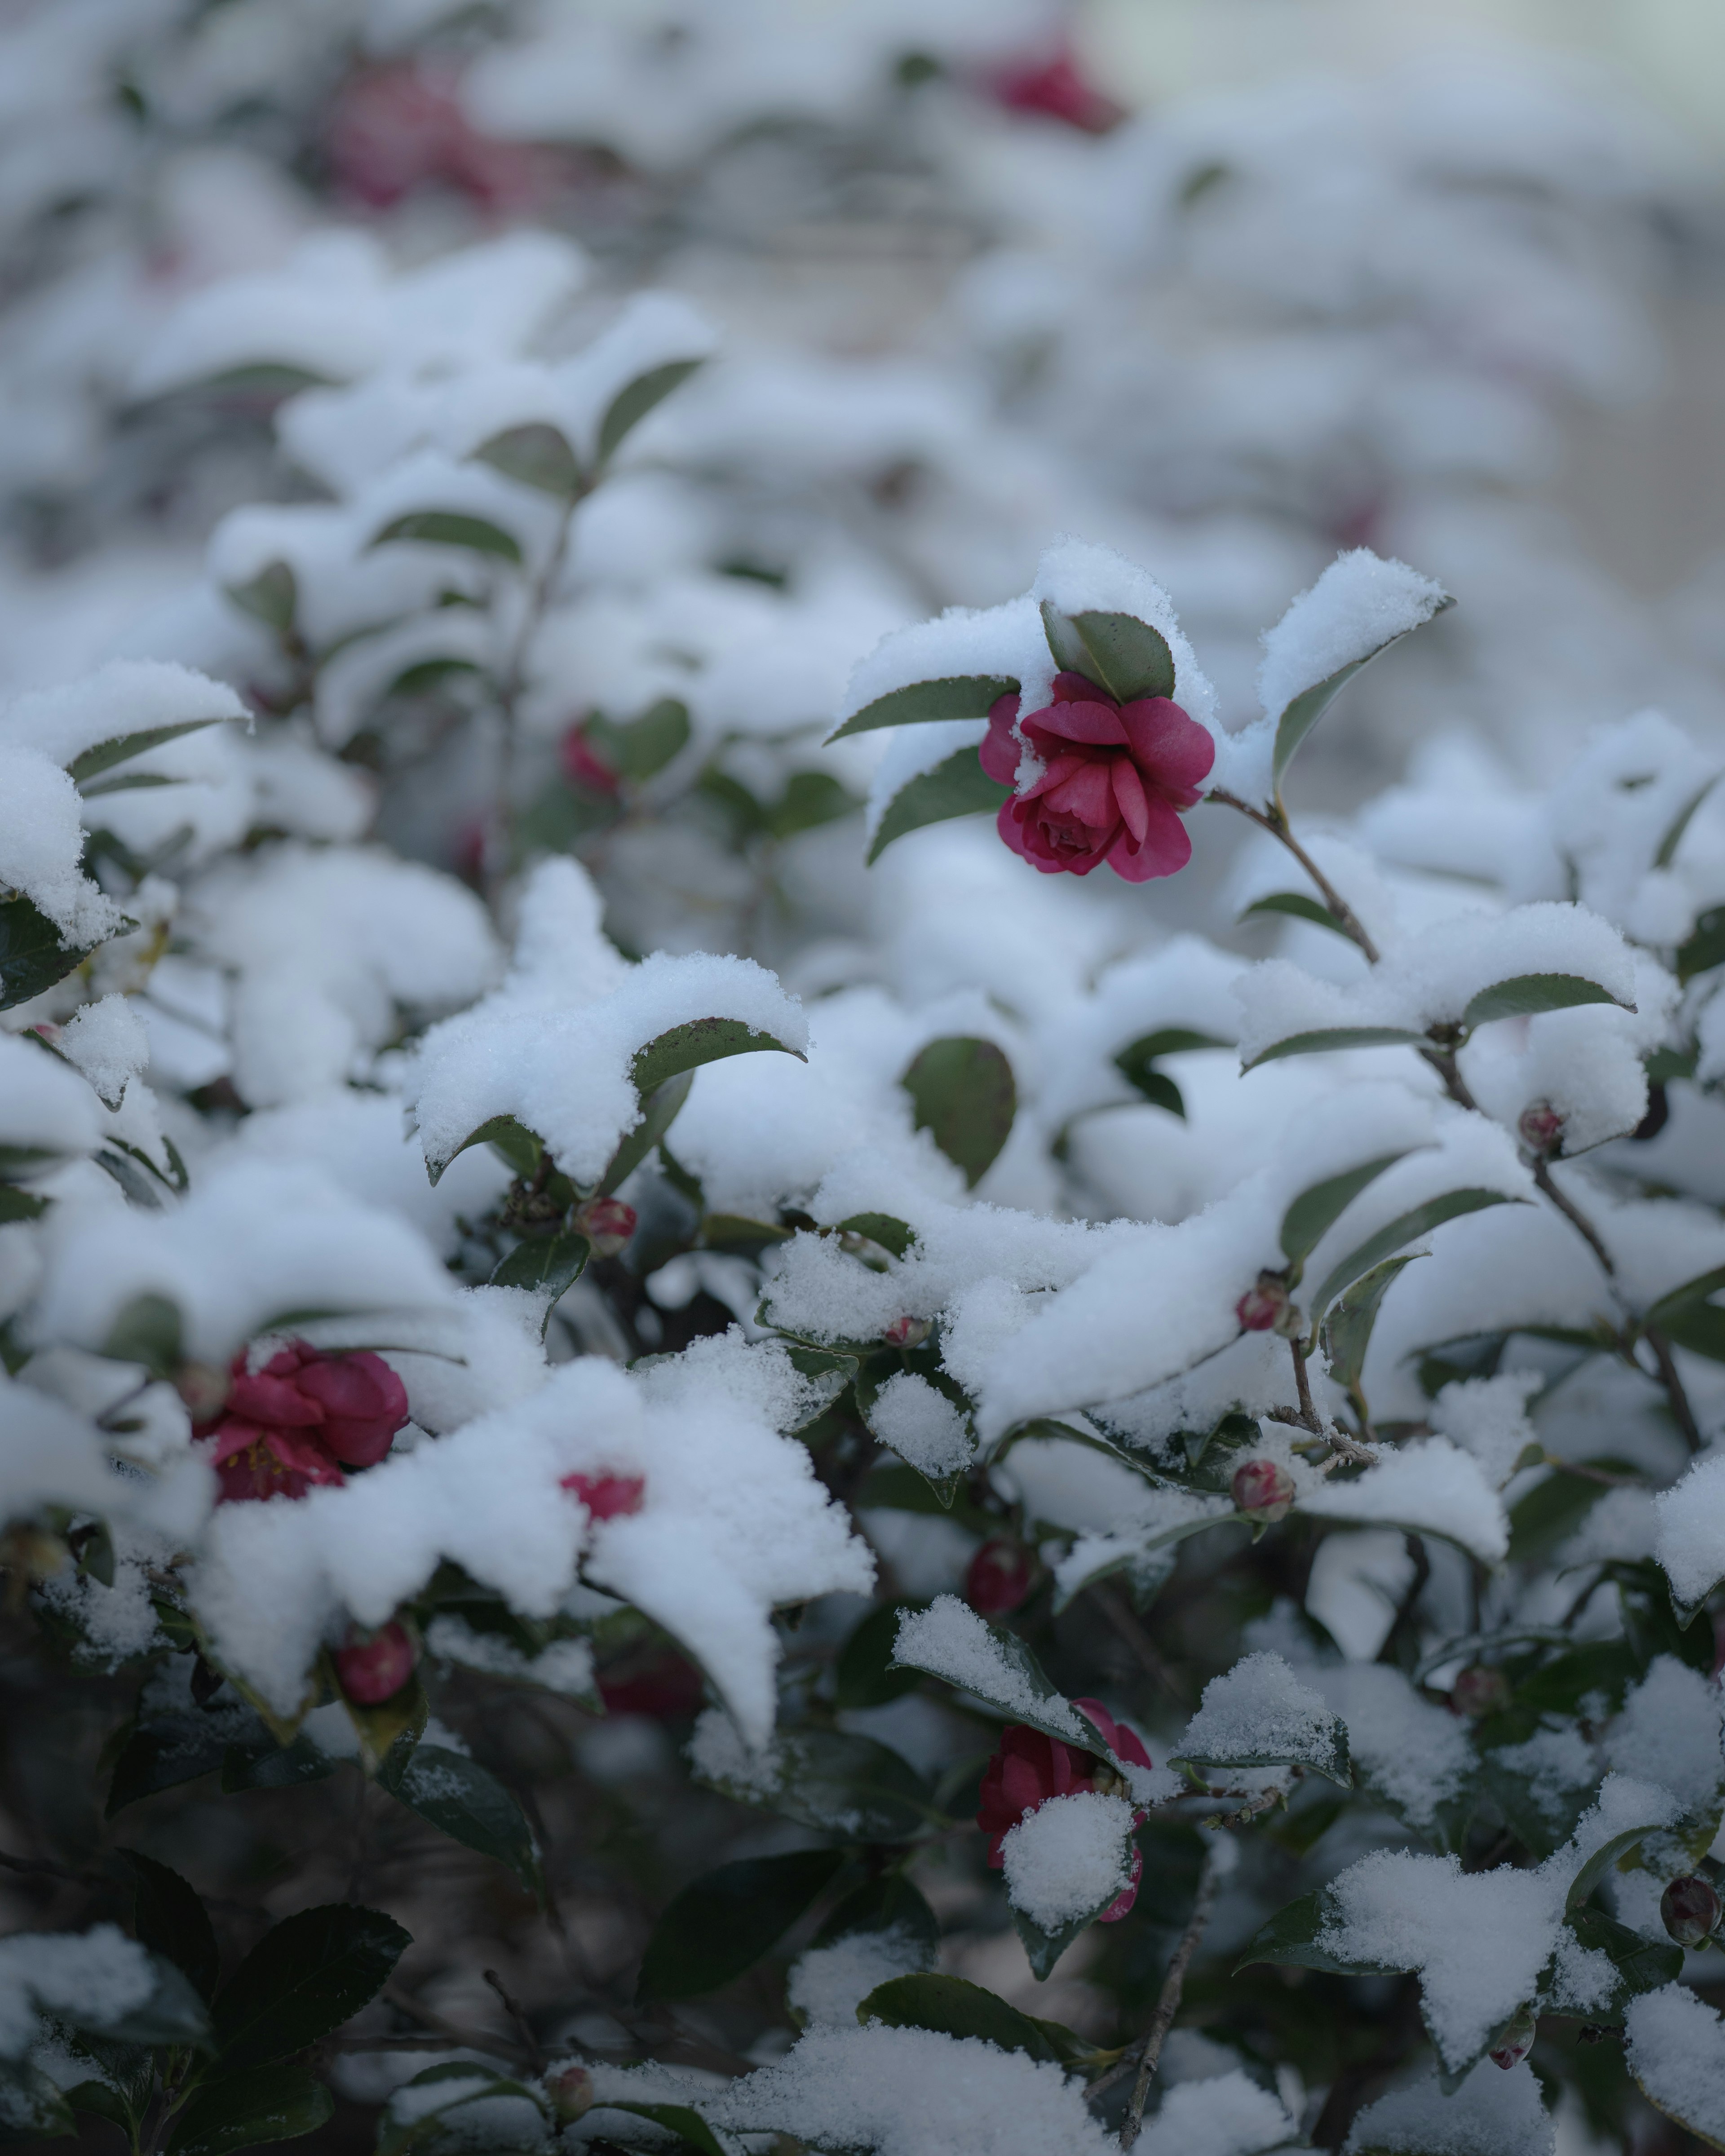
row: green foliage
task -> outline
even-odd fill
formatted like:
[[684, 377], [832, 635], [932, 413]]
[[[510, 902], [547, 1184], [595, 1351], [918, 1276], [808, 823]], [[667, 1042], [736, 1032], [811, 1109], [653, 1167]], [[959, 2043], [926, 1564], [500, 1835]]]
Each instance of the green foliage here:
[[393, 520], [373, 536], [372, 547], [400, 541], [456, 547], [493, 556], [519, 567], [523, 558], [520, 542], [510, 533], [490, 520], [460, 512], [424, 511], [405, 514]]
[[1012, 788], [991, 778], [983, 768], [976, 748], [967, 746], [956, 751], [937, 765], [907, 781], [894, 796], [880, 819], [866, 857], [871, 866], [889, 844], [916, 829], [966, 815], [996, 812], [1011, 796]]
[[176, 2121], [165, 2156], [224, 2156], [252, 2147], [301, 2137], [316, 2130], [331, 2117], [335, 2107], [327, 2088], [298, 2064], [280, 2061], [218, 2076], [199, 2086]]
[[829, 1887], [847, 1861], [843, 1850], [809, 1851], [727, 1864], [696, 1879], [674, 1898], [655, 1928], [642, 1964], [638, 1992], [643, 1999], [678, 2000], [721, 1989], [764, 1957]]
[[1017, 694], [1019, 685], [1015, 678], [1003, 676], [963, 676], [921, 682], [886, 693], [839, 726], [827, 739], [833, 741], [886, 726], [955, 720], [986, 718], [992, 706], [1004, 696]]
[[611, 458], [629, 432], [704, 362], [699, 358], [668, 362], [636, 377], [614, 397], [600, 422], [597, 440], [598, 456], [602, 465]]
[[1166, 639], [1154, 628], [1124, 613], [1091, 611], [1069, 617], [1045, 599], [1040, 606], [1045, 633], [1052, 655], [1060, 670], [1081, 674], [1119, 704], [1147, 698], [1173, 699], [1177, 690], [1173, 655]]
[[79, 966], [94, 947], [65, 946], [58, 928], [23, 894], [0, 900], [0, 1009], [10, 1009], [39, 996]]
[[968, 1187], [973, 1188], [1003, 1149], [1011, 1132], [1016, 1111], [1016, 1088], [1009, 1060], [993, 1042], [976, 1037], [957, 1036], [931, 1041], [915, 1057], [901, 1081], [911, 1097], [916, 1127], [928, 1130], [937, 1147], [963, 1172]]
[[411, 1939], [401, 1927], [380, 1912], [339, 1902], [305, 1910], [275, 1925], [243, 1962], [214, 2000], [213, 2028], [220, 2073], [224, 2078], [290, 2058], [348, 2021], [381, 1990]]
[[441, 1745], [399, 1741], [386, 1754], [377, 1779], [392, 1796], [454, 1840], [506, 1866], [530, 1892], [542, 1897], [543, 1880], [537, 1850], [530, 1828], [516, 1799], [492, 1774], [472, 1758]]
[[1597, 983], [1579, 976], [1551, 973], [1512, 977], [1480, 990], [1467, 1004], [1461, 1023], [1469, 1031], [1485, 1023], [1507, 1017], [1532, 1015], [1579, 1005], [1616, 1003], [1617, 999]]

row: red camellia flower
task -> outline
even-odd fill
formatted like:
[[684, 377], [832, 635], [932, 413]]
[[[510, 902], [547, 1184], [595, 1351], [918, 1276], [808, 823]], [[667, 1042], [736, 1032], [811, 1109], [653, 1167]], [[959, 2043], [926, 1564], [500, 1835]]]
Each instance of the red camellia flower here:
[[1082, 131], [1101, 134], [1110, 131], [1127, 116], [1125, 109], [1086, 80], [1070, 50], [1063, 46], [1051, 55], [1042, 55], [1001, 69], [993, 77], [991, 87], [997, 100], [1009, 110], [1037, 112], [1060, 121]]
[[587, 1237], [597, 1258], [614, 1255], [625, 1246], [635, 1231], [638, 1218], [635, 1209], [615, 1198], [597, 1197], [586, 1201], [575, 1209], [572, 1224], [577, 1231]]
[[373, 69], [351, 79], [337, 95], [326, 142], [332, 175], [341, 190], [373, 208], [387, 208], [429, 182], [447, 186], [492, 211], [526, 210], [545, 194], [551, 164], [544, 151], [482, 136], [469, 122], [459, 102], [458, 75], [449, 69], [417, 62]]
[[[1087, 874], [1104, 860], [1127, 880], [1137, 882], [1177, 872], [1190, 860], [1191, 844], [1178, 812], [1194, 806], [1214, 760], [1214, 745], [1209, 733], [1170, 699], [1150, 696], [1120, 705], [1080, 674], [1063, 671], [1055, 676], [1053, 704], [1019, 721], [1019, 732], [1045, 767], [1024, 794], [1016, 793], [1000, 807], [997, 827], [1006, 843], [1044, 873]], [[1013, 730], [1019, 700], [1015, 696], [999, 698], [989, 711], [989, 732], [978, 750], [983, 768], [998, 783], [1015, 784], [1021, 746]]]
[[312, 1486], [341, 1484], [344, 1468], [368, 1467], [383, 1458], [408, 1417], [408, 1399], [400, 1378], [377, 1355], [370, 1353], [326, 1353], [295, 1340], [253, 1372], [243, 1351], [232, 1363], [227, 1398], [218, 1414], [193, 1425], [194, 1438], [214, 1440], [211, 1458], [218, 1475], [218, 1502], [301, 1496]]
[[[1008, 1727], [984, 1773], [981, 1785], [977, 1824], [989, 1838], [987, 1861], [992, 1869], [1004, 1868], [1002, 1846], [1005, 1835], [1050, 1799], [1096, 1789], [1109, 1782], [1119, 1786], [1103, 1761], [1024, 1724]], [[1140, 1738], [1130, 1729], [1118, 1723], [1093, 1699], [1079, 1699], [1074, 1702], [1092, 1722], [1118, 1758], [1147, 1768], [1153, 1763]], [[1122, 1919], [1133, 1906], [1142, 1872], [1142, 1853], [1135, 1851], [1130, 1884], [1097, 1919], [1106, 1923]]]
[[1034, 1578], [1034, 1563], [1029, 1553], [1016, 1542], [998, 1537], [985, 1542], [973, 1557], [966, 1576], [965, 1599], [978, 1613], [989, 1620], [1018, 1609], [1028, 1596]]
[[639, 1476], [624, 1476], [608, 1473], [591, 1476], [578, 1472], [562, 1477], [560, 1486], [580, 1498], [595, 1522], [634, 1514], [642, 1508], [645, 1479]]
[[413, 1641], [401, 1624], [391, 1621], [370, 1635], [354, 1627], [345, 1643], [332, 1656], [337, 1681], [345, 1697], [359, 1706], [377, 1705], [396, 1696], [410, 1680], [416, 1662]]

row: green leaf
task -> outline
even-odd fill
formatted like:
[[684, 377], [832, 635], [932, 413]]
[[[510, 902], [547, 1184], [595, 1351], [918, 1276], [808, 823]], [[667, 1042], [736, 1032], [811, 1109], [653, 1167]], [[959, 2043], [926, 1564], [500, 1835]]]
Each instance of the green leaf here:
[[666, 1136], [687, 1098], [694, 1081], [691, 1069], [667, 1080], [643, 1098], [641, 1122], [624, 1138], [596, 1185], [596, 1194], [608, 1195], [614, 1192], [634, 1169]]
[[369, 543], [372, 547], [398, 541], [454, 546], [493, 555], [519, 565], [523, 558], [520, 545], [512, 535], [490, 520], [454, 511], [423, 511], [397, 517], [377, 533]]
[[177, 723], [170, 723], [109, 739], [85, 750], [66, 767], [69, 774], [79, 786], [110, 768], [192, 732], [223, 722], [215, 718], [200, 718]]
[[1717, 772], [1691, 796], [1664, 834], [1654, 856], [1653, 866], [1657, 869], [1669, 868], [1692, 819], [1722, 775]]
[[[476, 2156], [480, 2150], [537, 2149], [547, 2144], [548, 2107], [542, 2092], [475, 2061], [450, 2061], [422, 2071], [404, 2085], [406, 2090], [434, 2089], [445, 2094], [429, 2106], [419, 2097], [401, 2103], [399, 2090], [391, 2099], [379, 2123], [375, 2156], [403, 2156], [410, 2148], [428, 2152], [428, 2156]], [[476, 2110], [481, 2105], [499, 2107], [487, 2114]]]
[[877, 1245], [895, 1259], [903, 1260], [916, 1240], [915, 1230], [902, 1220], [875, 1212], [855, 1214], [838, 1224], [838, 1233], [857, 1235]]
[[1666, 1340], [1712, 1360], [1725, 1362], [1725, 1312], [1710, 1299], [1725, 1286], [1725, 1267], [1714, 1269], [1668, 1291], [1650, 1307], [1643, 1322], [1644, 1329], [1659, 1332]]
[[1332, 1974], [1361, 1974], [1385, 1973], [1381, 1964], [1337, 1958], [1318, 1942], [1332, 1912], [1327, 1890], [1320, 1889], [1307, 1894], [1278, 1911], [1255, 1935], [1245, 1956], [1235, 1964], [1233, 1974], [1257, 1964], [1307, 1968]]
[[1356, 1280], [1329, 1310], [1325, 1321], [1325, 1350], [1332, 1376], [1352, 1394], [1358, 1394], [1363, 1363], [1381, 1303], [1389, 1287], [1405, 1266], [1417, 1260], [1419, 1253], [1386, 1259]]
[[297, 584], [293, 569], [285, 562], [279, 560], [270, 562], [258, 576], [243, 585], [224, 587], [225, 596], [236, 606], [255, 617], [279, 635], [285, 635], [293, 627], [297, 608]]
[[915, 1689], [922, 1681], [922, 1672], [895, 1663], [894, 1650], [901, 1612], [926, 1605], [902, 1600], [884, 1604], [866, 1614], [849, 1635], [834, 1664], [835, 1704], [842, 1710], [862, 1709], [886, 1704]]
[[910, 779], [895, 795], [882, 816], [867, 854], [867, 863], [872, 865], [888, 845], [915, 829], [969, 814], [996, 812], [1011, 797], [1012, 788], [991, 778], [983, 768], [975, 746], [962, 747], [940, 763]]
[[700, 357], [669, 362], [652, 369], [630, 382], [612, 401], [601, 421], [597, 439], [597, 453], [601, 464], [611, 457], [631, 430], [703, 363]]
[[1498, 1204], [1527, 1202], [1497, 1191], [1481, 1188], [1464, 1188], [1441, 1194], [1393, 1219], [1333, 1266], [1313, 1299], [1312, 1314], [1314, 1323], [1322, 1320], [1332, 1301], [1404, 1244], [1454, 1219]]
[[543, 1896], [543, 1876], [531, 1829], [513, 1794], [486, 1768], [462, 1753], [432, 1743], [393, 1747], [378, 1773], [378, 1783], [400, 1802], [459, 1843], [505, 1865], [536, 1898]]
[[474, 1129], [446, 1157], [434, 1163], [428, 1162], [429, 1179], [434, 1186], [452, 1161], [473, 1146], [489, 1142], [521, 1179], [531, 1181], [536, 1173], [543, 1150], [542, 1141], [511, 1115], [492, 1117]]
[[1609, 1868], [1614, 1868], [1649, 1835], [1661, 1830], [1656, 1822], [1615, 1835], [1594, 1851], [1576, 1873], [1566, 1892], [1566, 1914], [1582, 1909]]
[[0, 2141], [29, 2140], [59, 2138], [77, 2134], [78, 2129], [69, 2100], [46, 2074], [27, 2060], [0, 2059]]
[[411, 1939], [403, 1928], [383, 1912], [347, 1903], [318, 1906], [284, 1919], [265, 1935], [218, 1994], [215, 2003], [214, 2030], [224, 2074], [233, 2074], [290, 2056], [341, 2027], [381, 1990]]
[[117, 1313], [100, 1353], [110, 1359], [141, 1364], [158, 1378], [171, 1378], [183, 1361], [182, 1319], [177, 1306], [166, 1296], [148, 1291], [131, 1298]]
[[832, 741], [887, 726], [964, 719], [985, 719], [996, 701], [1019, 692], [1019, 682], [1014, 677], [968, 675], [916, 683], [886, 693], [839, 726], [826, 739]]
[[688, 707], [680, 700], [667, 697], [660, 699], [631, 722], [615, 722], [597, 716], [588, 721], [585, 731], [603, 761], [622, 778], [636, 784], [643, 783], [670, 764], [687, 745], [692, 731]]
[[690, 1021], [659, 1035], [635, 1055], [631, 1074], [637, 1092], [644, 1100], [670, 1078], [702, 1065], [737, 1055], [771, 1050], [792, 1054], [800, 1061], [807, 1058], [765, 1032], [754, 1030], [741, 1019], [714, 1017]]
[[1354, 1198], [1389, 1168], [1409, 1155], [1409, 1147], [1394, 1154], [1377, 1158], [1307, 1188], [1296, 1196], [1286, 1210], [1279, 1232], [1282, 1254], [1296, 1265], [1307, 1257]]
[[336, 1763], [307, 1736], [301, 1732], [284, 1747], [260, 1723], [255, 1736], [229, 1743], [223, 1755], [221, 1785], [224, 1794], [250, 1789], [284, 1789], [330, 1777]]
[[58, 928], [25, 896], [21, 894], [0, 901], [0, 1009], [9, 1009], [39, 995], [72, 972], [96, 946], [64, 947]]
[[1011, 1907], [1012, 1921], [1037, 1982], [1046, 1982], [1063, 1953], [1088, 1929], [1108, 1902], [1104, 1902], [1088, 1912], [1069, 1922], [1053, 1933], [1045, 1931], [1019, 1907]]
[[231, 2156], [229, 2153], [314, 2133], [332, 2116], [335, 2105], [328, 2090], [297, 2064], [275, 2063], [229, 2075], [199, 2086], [181, 2113], [167, 2146], [166, 2156]]
[[1125, 613], [1092, 611], [1066, 616], [1050, 600], [1042, 601], [1041, 613], [1048, 645], [1060, 669], [1085, 675], [1119, 704], [1146, 698], [1173, 698], [1175, 692], [1175, 671], [1172, 653], [1165, 638], [1156, 629]]
[[213, 1997], [219, 1974], [219, 1950], [208, 1914], [199, 1896], [177, 1871], [137, 1851], [122, 1850], [116, 1852], [121, 1866], [131, 1875], [134, 1888], [134, 1932], [141, 1944], [178, 1967], [206, 2003]]
[[773, 839], [783, 842], [805, 831], [825, 826], [857, 812], [863, 805], [860, 799], [829, 773], [803, 770], [792, 773], [778, 800], [766, 809], [765, 825]]
[[771, 1781], [758, 1774], [737, 1779], [716, 1774], [696, 1777], [740, 1803], [768, 1809], [816, 1830], [860, 1843], [901, 1843], [912, 1840], [933, 1827], [947, 1824], [930, 1802], [925, 1783], [898, 1753], [870, 1738], [810, 1727], [781, 1738], [773, 1755], [774, 1770]]
[[1597, 1909], [1584, 1907], [1570, 1911], [1565, 1921], [1585, 1948], [1604, 1952], [1615, 1966], [1618, 1978], [1618, 1988], [1602, 2015], [1620, 2015], [1631, 1996], [1660, 1988], [1680, 1978], [1684, 1966], [1684, 1949], [1674, 1943], [1649, 1939]]
[[[1374, 658], [1409, 632], [1403, 631], [1291, 699], [1278, 717], [1273, 758], [1273, 786], [1278, 795], [1285, 772], [1304, 741], [1347, 683]], [[1452, 607], [1454, 600], [1446, 596], [1440, 600], [1430, 619]]]
[[1725, 963], [1725, 905], [1707, 909], [1698, 916], [1689, 936], [1675, 954], [1675, 968], [1679, 982], [1686, 985], [1692, 978]]
[[1238, 916], [1240, 921], [1266, 915], [1286, 916], [1302, 919], [1327, 929], [1351, 942], [1348, 929], [1331, 909], [1315, 898], [1298, 892], [1275, 892], [1259, 898], [1249, 904]]
[[489, 1284], [526, 1289], [546, 1298], [547, 1314], [584, 1270], [592, 1249], [587, 1236], [569, 1229], [550, 1236], [522, 1240], [498, 1262], [490, 1276]]
[[915, 1127], [929, 1131], [937, 1148], [963, 1172], [968, 1187], [973, 1188], [1004, 1147], [1014, 1125], [1017, 1093], [1010, 1062], [994, 1042], [976, 1037], [956, 1036], [931, 1041], [918, 1053], [900, 1081], [911, 1099]]
[[1225, 1048], [1232, 1045], [1187, 1028], [1163, 1028], [1139, 1037], [1119, 1050], [1111, 1060], [1116, 1068], [1145, 1100], [1184, 1118], [1184, 1101], [1174, 1080], [1154, 1067], [1161, 1056], [1195, 1050]]
[[888, 2026], [918, 2028], [960, 2039], [977, 2037], [1007, 2051], [1022, 2052], [1040, 2062], [1060, 2065], [1087, 2054], [1092, 2046], [1063, 2025], [1026, 2015], [983, 1986], [955, 1976], [930, 1974], [900, 1975], [879, 1984], [856, 2008], [859, 2023], [880, 2022]]
[[922, 1894], [901, 1873], [889, 1873], [870, 1880], [846, 1897], [828, 1916], [815, 1935], [814, 1946], [827, 1946], [845, 1938], [871, 1933], [894, 1933], [913, 1942], [922, 1954], [926, 1969], [933, 1969], [938, 1959], [940, 1937], [939, 1920]]
[[146, 1796], [196, 1779], [221, 1765], [229, 1732], [226, 1722], [198, 1712], [141, 1713], [123, 1743], [113, 1767], [105, 1815], [110, 1818], [127, 1805]]
[[655, 1925], [643, 1960], [637, 1994], [640, 1999], [678, 2000], [721, 1989], [766, 1955], [828, 1887], [848, 1859], [841, 1850], [814, 1850], [726, 1864], [698, 1878], [675, 1897]]
[[[985, 1630], [1003, 1665], [997, 1681], [986, 1681], [978, 1672], [967, 1672], [961, 1689], [996, 1710], [1008, 1722], [1024, 1723], [1060, 1742], [1106, 1758], [1107, 1748], [1083, 1715], [1075, 1711], [1047, 1676], [1029, 1644], [1002, 1625], [985, 1624]], [[895, 1658], [901, 1666], [922, 1670], [952, 1685], [958, 1682], [939, 1666], [915, 1660], [915, 1645], [895, 1647]]]
[[485, 462], [511, 480], [534, 487], [566, 501], [572, 501], [581, 491], [583, 476], [578, 459], [563, 432], [547, 422], [532, 422], [507, 429], [490, 438], [473, 453], [475, 459]]
[[1346, 1726], [1337, 1716], [1329, 1715], [1327, 1728], [1307, 1739], [1278, 1743], [1272, 1739], [1217, 1752], [1189, 1752], [1169, 1760], [1175, 1768], [1190, 1767], [1204, 1770], [1258, 1770], [1280, 1765], [1300, 1764], [1343, 1789], [1353, 1786]]
[[1405, 1029], [1384, 1026], [1356, 1026], [1322, 1029], [1293, 1034], [1270, 1045], [1241, 1065], [1243, 1073], [1267, 1062], [1296, 1055], [1386, 1045], [1428, 1046], [1426, 1035]]
[[1470, 1000], [1462, 1015], [1462, 1024], [1470, 1030], [1486, 1023], [1507, 1017], [1535, 1014], [1579, 1005], [1601, 1004], [1617, 1004], [1617, 999], [1599, 985], [1580, 976], [1557, 973], [1516, 976], [1481, 989]]
[[700, 2156], [734, 2156], [701, 2115], [690, 2107], [665, 2102], [610, 2100], [601, 2107], [630, 2113], [644, 2118], [680, 2136], [683, 2143], [700, 2152]]

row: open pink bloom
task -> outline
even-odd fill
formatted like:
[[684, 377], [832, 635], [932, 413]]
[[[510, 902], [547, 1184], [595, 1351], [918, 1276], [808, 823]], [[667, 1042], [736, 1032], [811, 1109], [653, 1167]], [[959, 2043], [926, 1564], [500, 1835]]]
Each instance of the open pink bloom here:
[[560, 1486], [580, 1498], [595, 1522], [639, 1512], [644, 1499], [644, 1477], [605, 1473], [593, 1475], [578, 1472], [562, 1477]]
[[[981, 1783], [978, 1825], [989, 1838], [987, 1863], [993, 1869], [1003, 1869], [1004, 1835], [1050, 1799], [1094, 1789], [1108, 1770], [1099, 1758], [1025, 1725], [1013, 1725], [1004, 1731], [999, 1748], [989, 1761]], [[1094, 1700], [1082, 1698], [1073, 1702], [1089, 1717], [1119, 1759], [1148, 1768], [1153, 1763], [1137, 1734], [1117, 1722]], [[1134, 1850], [1129, 1886], [1097, 1917], [1098, 1922], [1114, 1922], [1127, 1914], [1134, 1903], [1142, 1874], [1142, 1853]]]
[[244, 1352], [234, 1359], [226, 1400], [217, 1414], [194, 1425], [194, 1437], [214, 1440], [210, 1458], [218, 1472], [220, 1502], [304, 1495], [311, 1486], [341, 1484], [344, 1468], [371, 1466], [384, 1456], [408, 1417], [408, 1399], [399, 1378], [377, 1355], [364, 1352], [327, 1355], [297, 1340], [280, 1351], [258, 1370], [249, 1370]]
[[[1019, 721], [1019, 732], [1045, 767], [1024, 793], [1016, 793], [1000, 807], [997, 827], [1006, 843], [1044, 873], [1087, 874], [1104, 860], [1122, 877], [1135, 883], [1178, 872], [1191, 859], [1191, 844], [1178, 811], [1194, 807], [1214, 760], [1214, 745], [1209, 733], [1170, 699], [1150, 697], [1118, 704], [1081, 675], [1064, 671], [1055, 677], [1053, 703]], [[1021, 746], [1013, 730], [1019, 700], [1010, 695], [994, 702], [979, 755], [984, 771], [999, 783], [1015, 783]]]

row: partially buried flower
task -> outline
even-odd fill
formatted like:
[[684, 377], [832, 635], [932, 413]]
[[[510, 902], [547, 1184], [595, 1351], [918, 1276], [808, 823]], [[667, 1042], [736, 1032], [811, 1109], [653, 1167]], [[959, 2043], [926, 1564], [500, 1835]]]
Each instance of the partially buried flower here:
[[[992, 1869], [1004, 1868], [1003, 1844], [1006, 1835], [1051, 1799], [1094, 1790], [1118, 1792], [1120, 1779], [1102, 1760], [1024, 1724], [1008, 1727], [982, 1778], [977, 1824], [989, 1838], [987, 1862]], [[1130, 1728], [1118, 1723], [1093, 1699], [1080, 1699], [1074, 1702], [1096, 1726], [1118, 1758], [1149, 1768], [1153, 1763], [1140, 1738]], [[1142, 1853], [1134, 1851], [1131, 1882], [1096, 1920], [1106, 1923], [1118, 1921], [1128, 1913], [1135, 1901], [1142, 1872]]]
[[193, 1425], [194, 1438], [213, 1440], [210, 1456], [218, 1478], [218, 1502], [304, 1496], [311, 1486], [340, 1485], [346, 1469], [372, 1466], [384, 1457], [408, 1415], [407, 1395], [400, 1379], [382, 1359], [372, 1353], [326, 1353], [295, 1340], [253, 1371], [244, 1351], [232, 1363], [226, 1400], [218, 1414]]
[[1136, 882], [1175, 873], [1187, 865], [1193, 849], [1179, 813], [1194, 805], [1214, 760], [1214, 745], [1209, 732], [1170, 699], [1151, 696], [1119, 704], [1081, 675], [1063, 671], [1055, 676], [1053, 703], [1019, 720], [1017, 696], [996, 701], [979, 753], [984, 771], [999, 783], [1016, 784], [1023, 742], [1044, 767], [1023, 793], [1015, 793], [1000, 808], [997, 827], [1006, 843], [1044, 873], [1087, 874], [1105, 860], [1124, 879]]
[[644, 1490], [644, 1477], [606, 1473], [593, 1475], [578, 1472], [562, 1477], [560, 1486], [577, 1496], [586, 1507], [593, 1522], [602, 1522], [636, 1513], [641, 1509]]

